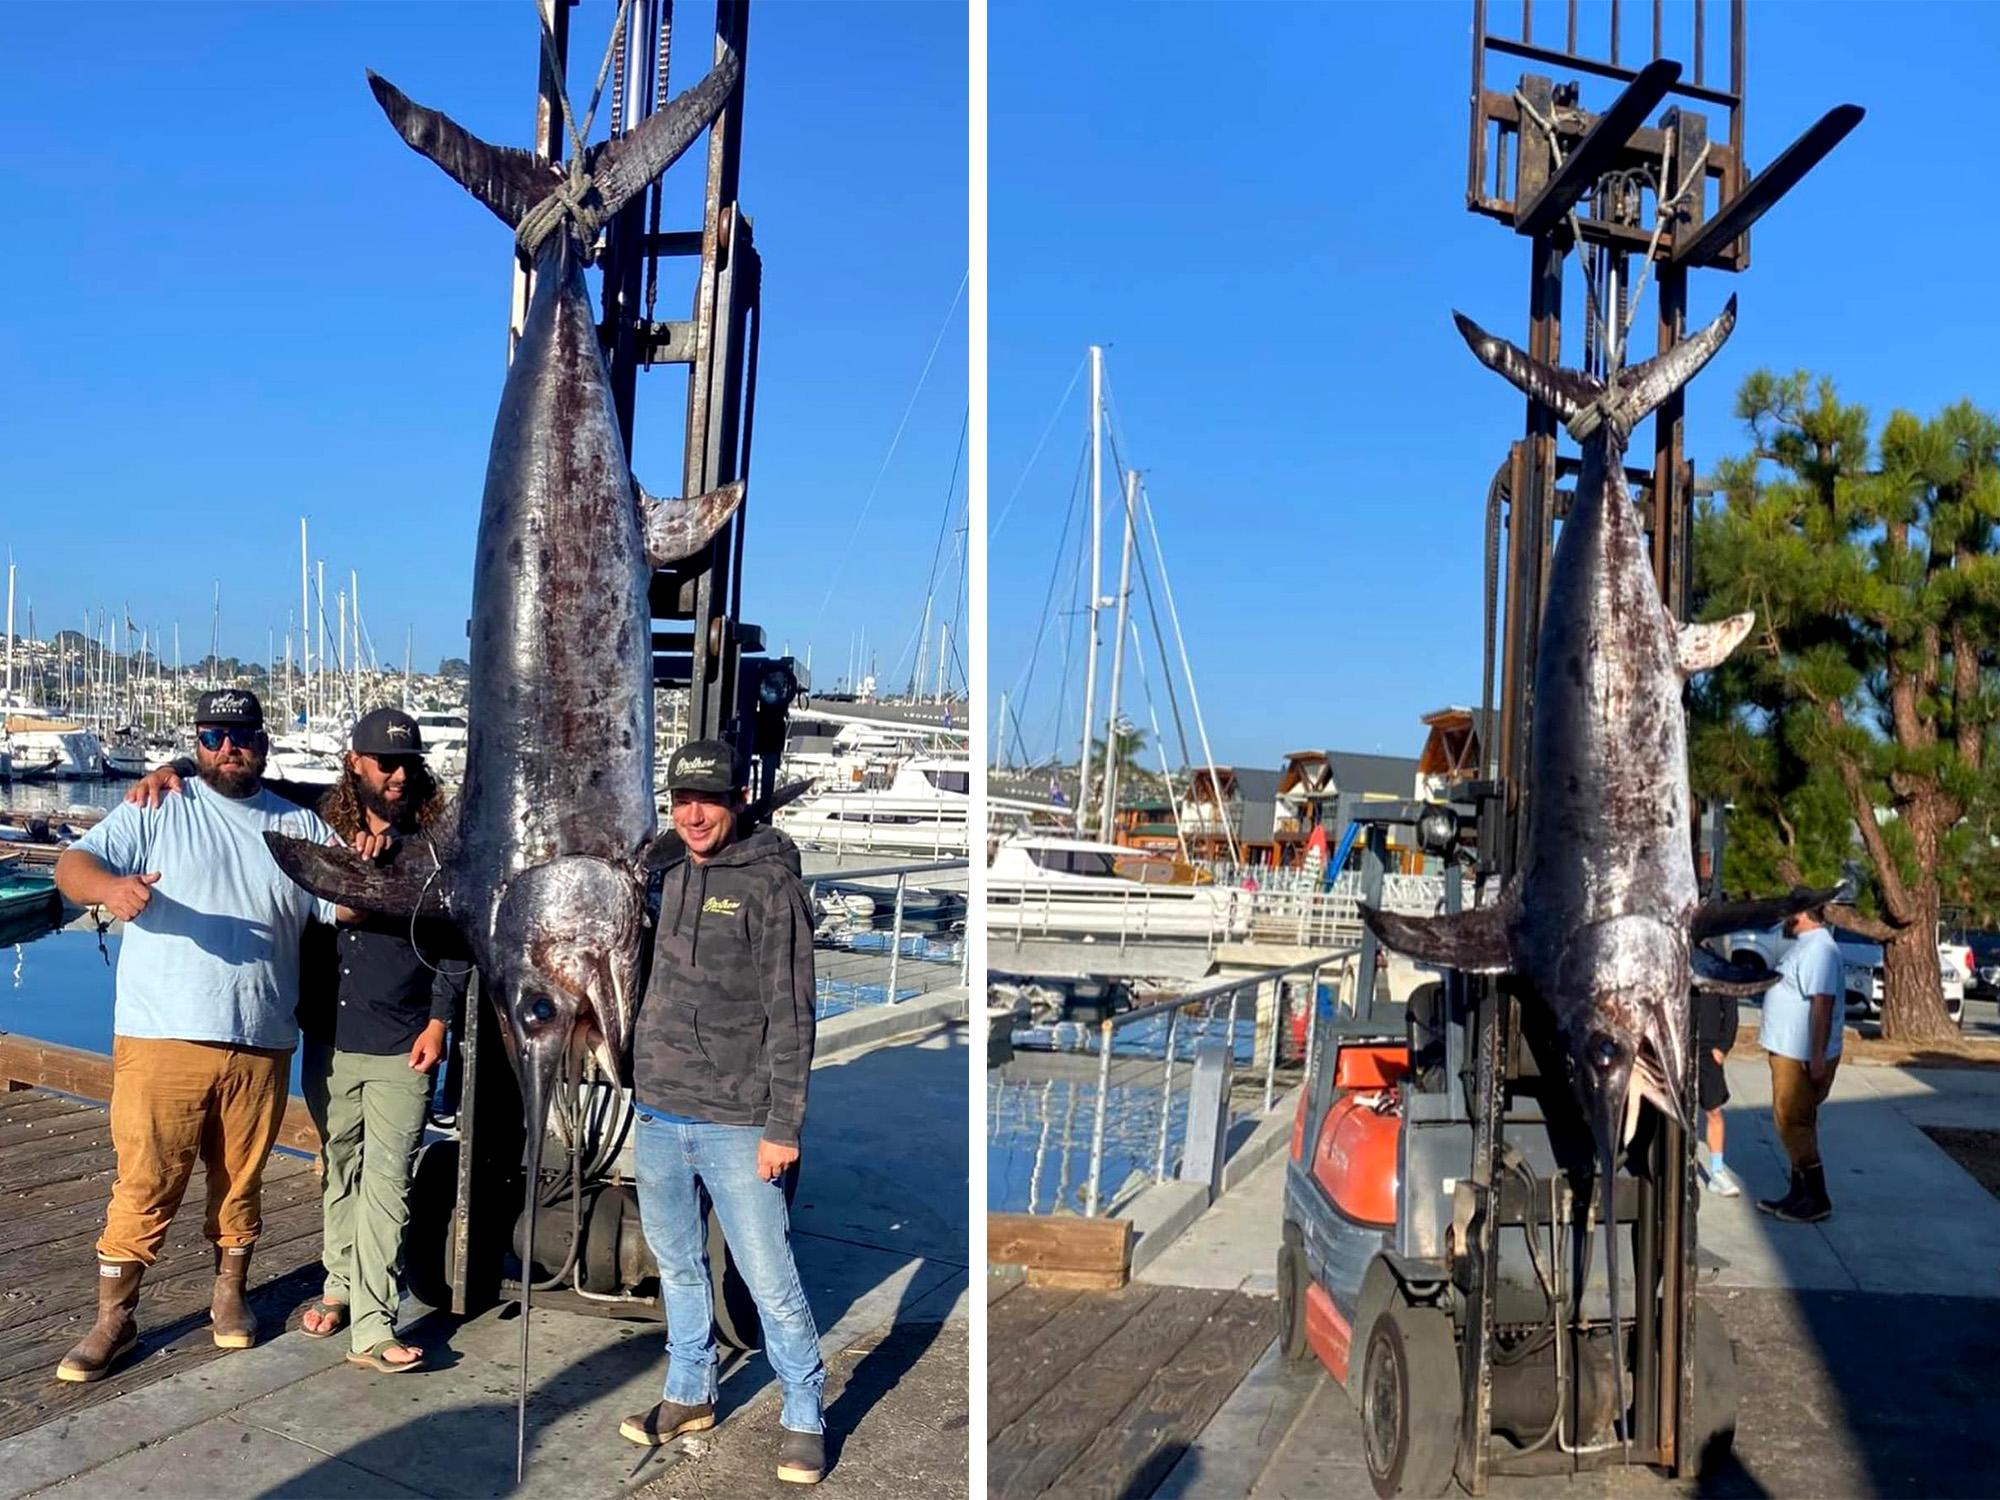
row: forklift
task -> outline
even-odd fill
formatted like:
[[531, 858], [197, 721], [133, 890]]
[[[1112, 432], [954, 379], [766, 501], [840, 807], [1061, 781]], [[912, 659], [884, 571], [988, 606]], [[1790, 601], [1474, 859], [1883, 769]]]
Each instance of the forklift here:
[[[1363, 933], [1355, 988], [1337, 1007], [1314, 995], [1306, 1073], [1287, 1169], [1277, 1273], [1282, 1354], [1321, 1363], [1358, 1408], [1371, 1483], [1379, 1496], [1485, 1494], [1491, 1474], [1566, 1474], [1608, 1463], [1648, 1464], [1673, 1475], [1706, 1470], [1729, 1453], [1738, 1405], [1735, 1354], [1720, 1320], [1695, 1295], [1698, 1193], [1692, 1144], [1677, 1124], [1647, 1108], [1607, 1196], [1620, 1286], [1633, 1289], [1617, 1322], [1610, 1315], [1604, 1200], [1595, 1153], [1547, 1014], [1508, 977], [1445, 972], [1395, 1005], [1378, 992], [1384, 966], [1373, 933]], [[1578, 53], [1574, 6], [1565, 49], [1535, 42], [1526, 6], [1519, 37], [1491, 33], [1485, 0], [1475, 0], [1468, 208], [1506, 223], [1531, 243], [1529, 353], [1559, 365], [1565, 260], [1575, 250], [1588, 285], [1583, 367], [1602, 378], [1632, 286], [1633, 256], [1657, 276], [1659, 352], [1683, 338], [1689, 270], [1748, 268], [1748, 228], [1860, 121], [1857, 106], [1832, 109], [1754, 179], [1743, 158], [1744, 3], [1731, 0], [1728, 88], [1704, 80], [1698, 0], [1693, 78], [1661, 53], [1661, 7], [1654, 6], [1654, 59], [1639, 69], [1619, 65], [1616, 6], [1607, 59]], [[1381, 904], [1390, 827], [1406, 828], [1444, 875], [1444, 913], [1499, 894], [1525, 856], [1535, 663], [1546, 567], [1578, 461], [1560, 452], [1556, 413], [1530, 397], [1525, 431], [1497, 472], [1487, 506], [1486, 656], [1477, 778], [1450, 783], [1434, 801], [1366, 804], [1359, 812], [1363, 904]], [[1654, 468], [1625, 471], [1643, 512], [1660, 596], [1676, 620], [1690, 618], [1694, 481], [1682, 449], [1684, 401], [1678, 393], [1654, 414]], [[1689, 808], [1690, 851], [1712, 895], [1720, 892], [1721, 810]], [[1523, 62], [1623, 86], [1601, 113], [1584, 109], [1580, 82], [1531, 71], [1498, 88], [1488, 74]], [[1711, 142], [1701, 107], [1727, 110], [1729, 143]], [[1696, 1119], [1694, 1048], [1680, 1090], [1686, 1118]], [[1496, 632], [1502, 644], [1499, 700], [1492, 684]], [[1650, 234], [1640, 218], [1645, 201], [1660, 212]], [[1670, 94], [1676, 99], [1655, 126], [1645, 122]]]
[[[456, 1032], [460, 1085], [455, 1133], [429, 1139], [417, 1157], [403, 1257], [406, 1285], [422, 1302], [464, 1317], [533, 1292], [535, 1306], [657, 1322], [664, 1318], [657, 1267], [640, 1228], [632, 1154], [633, 1107], [629, 1087], [587, 1059], [552, 1103], [533, 1244], [527, 1243], [525, 1110], [497, 1016], [483, 1002], [475, 973]], [[629, 462], [640, 369], [686, 367], [684, 494], [699, 494], [748, 477], [761, 307], [761, 262], [750, 221], [738, 203], [744, 88], [740, 85], [709, 131], [702, 225], [696, 230], [661, 230], [663, 186], [657, 182], [608, 225], [600, 254], [602, 311], [599, 329]], [[650, 588], [655, 684], [687, 694], [683, 739], [724, 738], [751, 769], [751, 797], [769, 808], [792, 703], [810, 688], [803, 670], [792, 658], [767, 656], [763, 630], [740, 619], [746, 503], [700, 553], [654, 575]], [[674, 33], [673, 0], [627, 0], [612, 49], [609, 103], [614, 135], [632, 130], [669, 97], [667, 73]], [[565, 135], [560, 73], [568, 67], [571, 0], [541, 0], [540, 77], [535, 149], [545, 160], [559, 160]], [[718, 1221], [709, 1216], [708, 1249], [718, 1342], [747, 1351], [761, 1344], [755, 1304], [733, 1266]], [[712, 37], [694, 36], [718, 57], [729, 51], [747, 68], [748, 0], [718, 0]], [[685, 320], [655, 319], [662, 266], [692, 265], [692, 312]], [[509, 355], [530, 303], [530, 276], [517, 258]], [[656, 913], [661, 876], [655, 871], [648, 898]], [[796, 1165], [784, 1181], [788, 1202], [796, 1189]]]

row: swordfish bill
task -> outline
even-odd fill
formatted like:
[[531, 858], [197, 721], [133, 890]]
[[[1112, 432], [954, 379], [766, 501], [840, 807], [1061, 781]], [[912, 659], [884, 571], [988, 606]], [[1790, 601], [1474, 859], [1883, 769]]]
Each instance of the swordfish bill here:
[[[1464, 972], [1514, 975], [1517, 991], [1544, 1008], [1561, 1039], [1572, 1085], [1596, 1147], [1607, 1236], [1613, 1321], [1619, 1319], [1611, 1192], [1615, 1150], [1631, 1138], [1642, 1098], [1686, 1127], [1684, 1087], [1692, 1047], [1689, 984], [1744, 993], [1771, 982], [1734, 970], [1691, 942], [1700, 909], [1688, 823], [1690, 800], [1683, 694], [1684, 679], [1721, 663], [1750, 631], [1752, 614], [1680, 628], [1660, 600], [1641, 521], [1622, 480], [1624, 452], [1633, 427], [1695, 375], [1727, 340], [1736, 319], [1734, 298], [1715, 321], [1689, 339], [1604, 383], [1573, 370], [1549, 366], [1455, 314], [1458, 330], [1479, 359], [1563, 419], [1583, 449], [1574, 502], [1551, 561], [1535, 671], [1527, 849], [1520, 872], [1492, 906], [1425, 920], [1365, 909], [1361, 915], [1382, 943], [1416, 960]], [[1622, 1360], [1616, 1360], [1618, 1424], [1626, 1432]], [[1769, 902], [1779, 913], [1811, 902]]]
[[434, 841], [408, 841], [380, 866], [302, 841], [266, 835], [280, 866], [317, 895], [389, 916], [417, 912], [450, 918], [465, 935], [495, 1007], [524, 1098], [528, 1146], [520, 1423], [524, 1434], [528, 1304], [540, 1159], [550, 1102], [567, 1068], [592, 1050], [610, 1078], [618, 1078], [638, 998], [646, 857], [655, 838], [653, 680], [648, 587], [652, 570], [697, 553], [742, 502], [741, 484], [685, 500], [655, 500], [639, 487], [628, 466], [584, 276], [596, 228], [676, 161], [713, 121], [737, 85], [739, 62], [729, 54], [701, 81], [624, 136], [588, 150], [580, 171], [566, 173], [524, 151], [487, 144], [370, 73], [370, 88], [396, 130], [511, 227], [533, 214], [549, 221], [523, 248], [535, 269], [534, 290], [494, 425], [474, 556], [467, 768], [454, 815]]

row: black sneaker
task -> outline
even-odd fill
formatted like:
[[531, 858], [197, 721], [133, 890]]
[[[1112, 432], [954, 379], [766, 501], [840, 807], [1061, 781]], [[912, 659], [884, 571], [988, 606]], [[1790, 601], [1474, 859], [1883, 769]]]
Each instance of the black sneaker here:
[[683, 1434], [710, 1429], [716, 1424], [713, 1403], [689, 1405], [663, 1400], [649, 1410], [624, 1419], [619, 1426], [620, 1435], [632, 1442], [649, 1447], [663, 1446]]
[[823, 1478], [825, 1464], [823, 1435], [782, 1429], [776, 1476], [782, 1481], [801, 1484], [816, 1484]]

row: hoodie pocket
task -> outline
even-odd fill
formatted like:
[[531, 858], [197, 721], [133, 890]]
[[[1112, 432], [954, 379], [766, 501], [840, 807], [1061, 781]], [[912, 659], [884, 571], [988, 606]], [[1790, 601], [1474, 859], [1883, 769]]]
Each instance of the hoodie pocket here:
[[766, 1021], [761, 1012], [750, 1011], [739, 1018], [724, 1016], [689, 1003], [676, 1007], [691, 1039], [696, 1055], [715, 1078], [719, 1095], [730, 1100], [747, 1103], [758, 1090], [758, 1078], [762, 1069]]

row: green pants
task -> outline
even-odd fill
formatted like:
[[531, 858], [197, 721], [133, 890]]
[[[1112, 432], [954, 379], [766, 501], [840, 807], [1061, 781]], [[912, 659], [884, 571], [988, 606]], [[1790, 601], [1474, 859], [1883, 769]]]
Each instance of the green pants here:
[[323, 1260], [327, 1273], [323, 1296], [349, 1305], [351, 1348], [360, 1353], [394, 1337], [402, 1238], [407, 1219], [411, 1166], [422, 1135], [432, 1078], [409, 1067], [406, 1052], [381, 1056], [341, 1051], [307, 1040], [302, 1059], [303, 1094], [323, 1141]]

